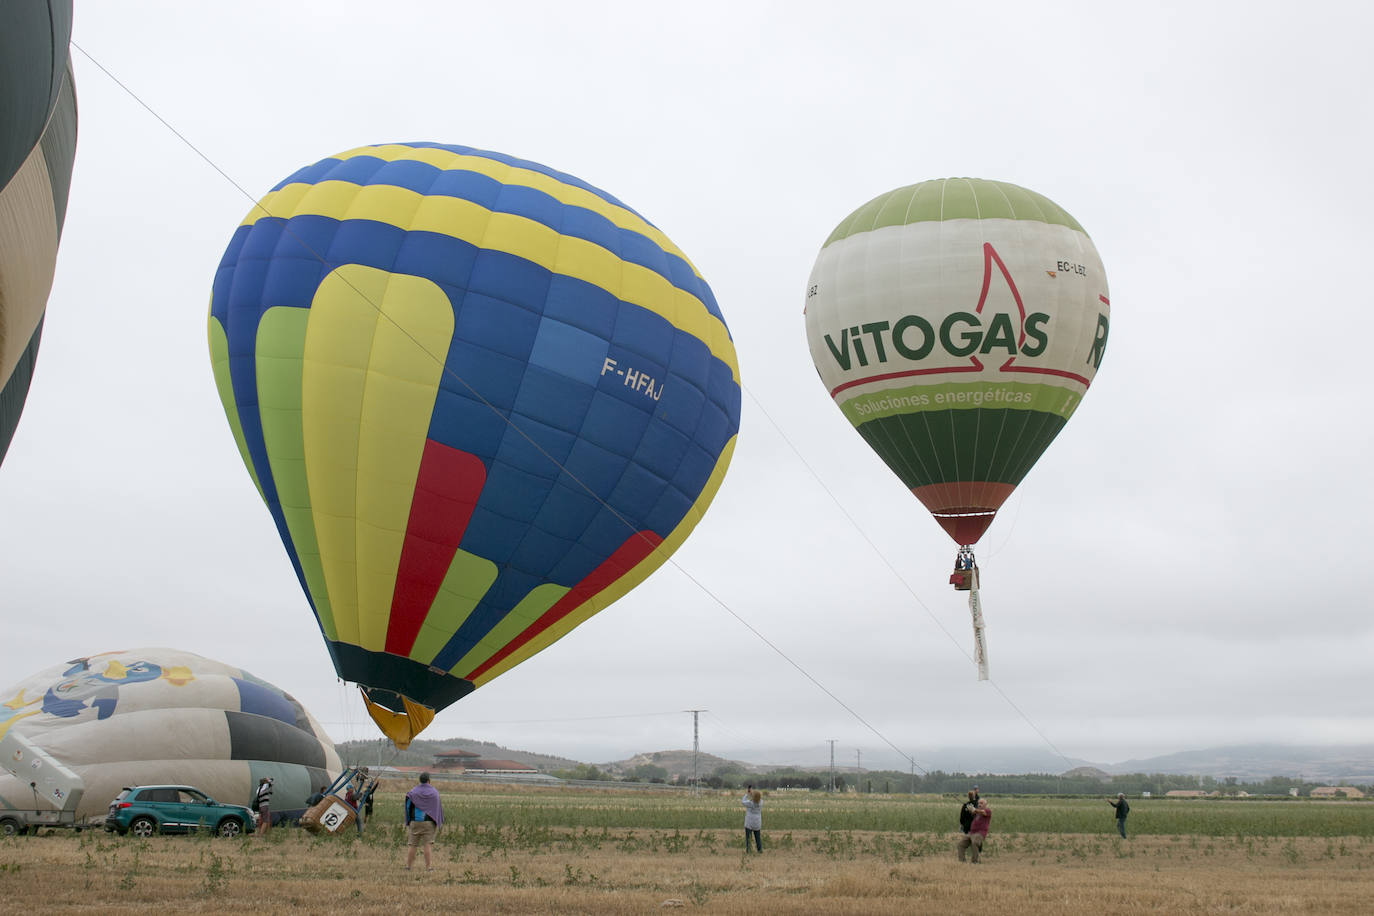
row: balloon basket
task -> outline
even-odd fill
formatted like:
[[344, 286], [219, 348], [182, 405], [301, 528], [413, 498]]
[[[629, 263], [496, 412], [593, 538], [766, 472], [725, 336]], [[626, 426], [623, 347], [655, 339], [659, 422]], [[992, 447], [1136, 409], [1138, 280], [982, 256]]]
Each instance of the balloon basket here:
[[345, 800], [336, 795], [325, 795], [323, 800], [310, 807], [300, 818], [300, 825], [312, 834], [323, 833], [333, 835], [340, 833], [356, 822], [356, 812]]

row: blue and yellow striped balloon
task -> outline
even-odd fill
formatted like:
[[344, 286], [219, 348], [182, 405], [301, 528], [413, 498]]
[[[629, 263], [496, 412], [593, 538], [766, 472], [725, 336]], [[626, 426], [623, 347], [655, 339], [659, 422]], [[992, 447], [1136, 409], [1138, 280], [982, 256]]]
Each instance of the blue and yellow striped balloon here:
[[567, 174], [497, 153], [430, 143], [363, 146], [300, 169], [262, 198], [235, 232], [216, 275], [210, 307], [210, 347], [216, 382], [236, 441], [306, 591], [340, 676], [364, 687], [374, 719], [401, 744], [436, 712], [555, 641], [649, 576], [688, 535], [715, 495], [733, 452], [740, 416], [740, 380], [733, 343], [710, 288], [666, 235], [615, 198]]

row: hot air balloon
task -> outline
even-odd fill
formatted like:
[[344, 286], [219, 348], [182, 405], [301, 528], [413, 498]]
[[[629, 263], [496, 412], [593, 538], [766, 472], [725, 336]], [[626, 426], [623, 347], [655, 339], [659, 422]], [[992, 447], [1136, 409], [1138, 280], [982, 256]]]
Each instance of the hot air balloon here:
[[870, 201], [843, 220], [822, 246], [806, 289], [805, 322], [811, 354], [821, 380], [844, 415], [960, 548], [951, 582], [969, 593], [980, 679], [987, 674], [974, 547], [996, 513], [1075, 411], [1102, 361], [1109, 331], [1109, 297], [1102, 261], [1086, 232], [1066, 211], [1042, 195], [1006, 182], [962, 178], [927, 181], [893, 190]]
[[690, 533], [715, 495], [733, 452], [741, 407], [735, 349], [713, 294], [691, 263], [655, 226], [602, 190], [536, 163], [460, 146], [410, 143], [361, 147], [302, 168], [267, 194], [235, 231], [214, 280], [209, 319], [210, 352], [221, 399], [244, 462], [273, 518], [341, 678], [358, 684], [379, 727], [401, 748], [442, 709], [556, 641], [649, 576]]
[[[122, 786], [171, 783], [194, 786], [223, 802], [246, 805], [259, 778], [275, 778], [274, 813], [303, 812], [307, 797], [342, 770], [332, 741], [309, 712], [292, 696], [238, 668], [177, 649], [145, 648], [95, 654], [52, 666], [0, 691], [0, 739], [12, 729], [75, 772], [85, 784], [76, 816], [102, 815]], [[29, 783], [0, 770], [0, 811], [35, 807]]]
[[65, 215], [75, 153], [77, 112], [68, 50], [72, 23], [71, 1], [0, 3], [0, 461], [4, 458], [18, 422], [34, 372], [46, 304], [54, 276], [58, 243]]

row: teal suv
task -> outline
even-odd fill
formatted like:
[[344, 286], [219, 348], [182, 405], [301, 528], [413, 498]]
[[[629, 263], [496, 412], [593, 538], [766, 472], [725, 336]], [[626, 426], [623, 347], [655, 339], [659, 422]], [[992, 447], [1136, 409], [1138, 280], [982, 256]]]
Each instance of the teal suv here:
[[124, 788], [110, 804], [104, 826], [106, 831], [148, 837], [161, 832], [184, 833], [199, 830], [210, 830], [220, 836], [233, 837], [242, 835], [256, 826], [256, 815], [246, 807], [219, 803], [197, 789], [185, 786], [141, 786]]

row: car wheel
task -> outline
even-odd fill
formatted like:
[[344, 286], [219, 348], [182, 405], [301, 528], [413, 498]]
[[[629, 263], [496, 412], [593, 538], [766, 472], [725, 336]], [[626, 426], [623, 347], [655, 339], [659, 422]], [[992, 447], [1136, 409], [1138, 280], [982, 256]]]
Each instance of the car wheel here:
[[156, 822], [152, 817], [141, 816], [132, 820], [128, 829], [135, 835], [142, 838], [150, 837], [158, 833], [158, 827]]
[[243, 831], [243, 823], [238, 817], [227, 817], [218, 824], [217, 832], [220, 837], [236, 837], [242, 835]]
[[0, 836], [15, 836], [21, 834], [21, 825], [18, 820], [12, 817], [0, 818]]

